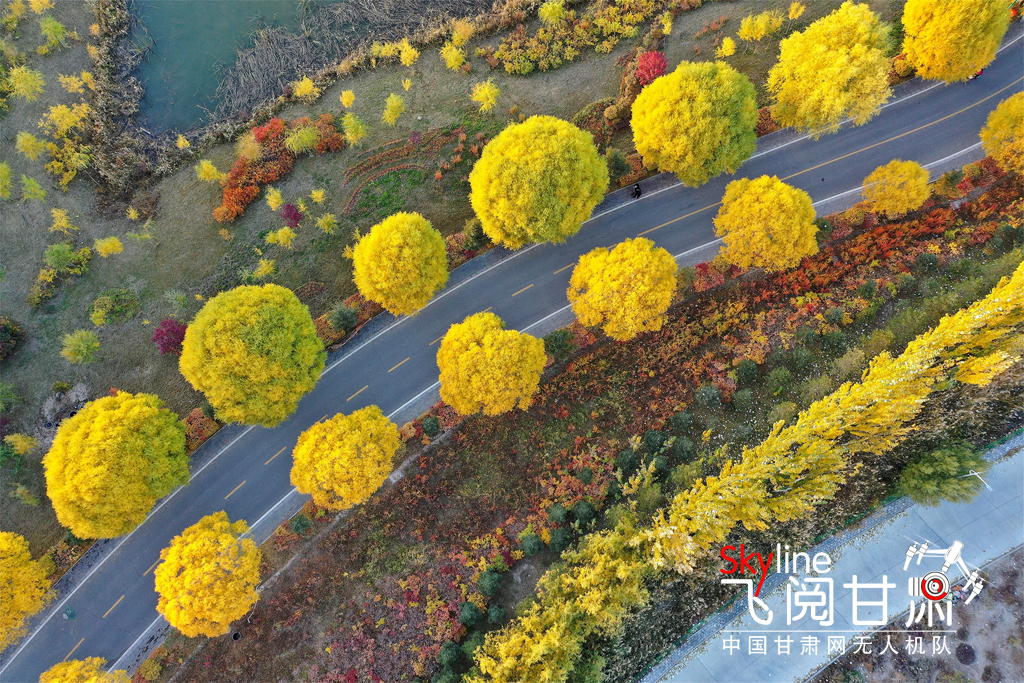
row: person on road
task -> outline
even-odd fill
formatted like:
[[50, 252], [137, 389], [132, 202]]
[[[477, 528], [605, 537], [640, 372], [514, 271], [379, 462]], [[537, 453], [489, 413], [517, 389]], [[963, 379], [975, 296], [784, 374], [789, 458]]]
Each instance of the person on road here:
[[967, 80], [973, 80], [977, 78], [984, 73], [984, 68], [981, 69], [976, 72], [976, 73], [971, 76], [969, 76]]
[[639, 183], [636, 183], [633, 187], [631, 195], [632, 199], [639, 199], [642, 193], [641, 188]]

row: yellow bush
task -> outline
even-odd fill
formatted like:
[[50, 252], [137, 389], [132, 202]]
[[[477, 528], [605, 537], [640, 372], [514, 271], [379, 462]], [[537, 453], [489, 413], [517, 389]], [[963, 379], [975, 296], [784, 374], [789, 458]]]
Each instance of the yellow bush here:
[[60, 232], [65, 235], [69, 235], [73, 231], [78, 231], [79, 228], [71, 224], [69, 215], [65, 209], [51, 209], [51, 215], [53, 222], [49, 228], [49, 232]]
[[574, 312], [582, 325], [602, 327], [606, 334], [619, 341], [628, 341], [643, 332], [660, 330], [664, 322], [664, 313], [670, 305], [676, 286], [677, 263], [665, 249], [655, 247], [653, 241], [644, 238], [626, 239], [611, 249], [601, 247], [581, 256], [572, 274], [567, 295]]
[[36, 160], [45, 149], [45, 144], [33, 135], [27, 132], [22, 131], [17, 133], [15, 141], [15, 146], [18, 152], [30, 160]]
[[392, 215], [373, 227], [368, 234], [360, 239], [352, 250], [355, 283], [363, 296], [378, 303], [395, 315], [408, 315], [414, 313], [427, 304], [433, 296], [448, 280], [446, 249], [444, 239], [420, 214], [403, 212]]
[[224, 176], [210, 160], [203, 159], [195, 167], [197, 178], [204, 181], [211, 182], [220, 182]]
[[310, 77], [306, 76], [301, 79], [292, 83], [293, 95], [297, 98], [309, 102], [315, 101], [320, 95], [321, 91], [314, 83]]
[[294, 230], [286, 226], [274, 231], [267, 232], [265, 239], [268, 244], [275, 244], [287, 248], [292, 248], [292, 243], [297, 235]]
[[326, 356], [309, 311], [289, 289], [272, 284], [259, 286], [243, 286], [220, 293], [208, 301], [187, 328], [179, 366], [183, 375], [196, 390], [203, 392], [221, 421], [274, 426], [293, 413], [299, 400], [315, 386], [323, 369]]
[[13, 183], [13, 179], [11, 170], [8, 164], [4, 162], [0, 162], [0, 200], [10, 200], [11, 196], [11, 191]]
[[20, 456], [26, 455], [34, 450], [38, 447], [38, 440], [27, 434], [19, 433], [15, 433], [4, 436], [4, 442], [12, 448], [15, 453]]
[[749, 42], [755, 42], [772, 35], [781, 29], [784, 19], [780, 12], [774, 10], [770, 10], [754, 15], [748, 15], [741, 20], [741, 25], [737, 35], [742, 40]]
[[104, 238], [95, 240], [93, 249], [103, 258], [123, 252], [123, 244], [120, 239], [114, 236]]
[[185, 149], [190, 147], [190, 144], [187, 138], [183, 135], [179, 134], [175, 142], [175, 146], [179, 149]]
[[129, 683], [130, 679], [125, 670], [106, 671], [106, 660], [99, 657], [90, 657], [83, 660], [69, 660], [54, 665], [40, 676], [39, 683]]
[[341, 102], [344, 107], [349, 108], [354, 104], [355, 98], [354, 94], [352, 90], [344, 90], [339, 97], [339, 101]]
[[720, 45], [716, 50], [715, 55], [718, 58], [728, 57], [734, 55], [736, 51], [736, 42], [730, 37], [724, 37]]
[[928, 171], [917, 162], [895, 159], [877, 168], [865, 178], [863, 194], [865, 200], [871, 204], [873, 210], [889, 217], [897, 217], [921, 207], [930, 196]]
[[1024, 172], [1024, 93], [1019, 92], [1004, 100], [990, 113], [980, 135], [984, 151], [990, 156], [1006, 171]]
[[28, 543], [21, 535], [0, 530], [0, 649], [5, 648], [24, 635], [26, 628], [26, 620], [39, 611], [46, 602], [46, 594], [50, 587], [45, 566], [42, 562], [32, 560]]
[[503, 320], [493, 313], [478, 313], [451, 327], [441, 342], [437, 357], [440, 370], [441, 398], [461, 414], [468, 415], [482, 411], [486, 415], [498, 415], [517, 407], [526, 410], [536, 392], [546, 359], [543, 342], [535, 337], [513, 330], [505, 330]]
[[561, 242], [576, 232], [602, 198], [608, 185], [607, 164], [598, 153], [591, 136], [567, 122], [548, 116], [534, 116], [519, 124], [511, 124], [487, 144], [469, 176], [471, 190], [470, 201], [484, 231], [492, 241], [516, 250], [529, 242], [546, 241]]
[[420, 51], [415, 48], [409, 43], [408, 39], [403, 39], [400, 44], [399, 49], [399, 59], [402, 64], [407, 67], [411, 67], [418, 59], [420, 55]]
[[388, 476], [392, 468], [392, 459], [401, 443], [397, 426], [385, 416], [377, 406], [368, 406], [349, 415], [337, 414], [331, 419], [314, 425], [301, 434], [293, 452], [291, 482], [301, 493], [311, 494], [316, 505], [335, 510], [344, 510], [364, 502], [378, 489]]
[[840, 8], [809, 25], [804, 31], [793, 33], [782, 41], [778, 60], [770, 71], [767, 86], [775, 101], [771, 110], [773, 118], [781, 124], [810, 132], [814, 136], [836, 131], [845, 119], [851, 118], [857, 126], [873, 117], [890, 95], [888, 80], [889, 63], [888, 56], [889, 36], [888, 27], [865, 5], [845, 1]]
[[673, 72], [657, 79], [643, 89], [633, 105], [632, 124], [635, 145], [646, 165], [675, 173], [685, 185], [696, 186], [723, 172], [734, 172], [753, 151], [756, 144], [754, 129], [757, 119], [756, 92], [748, 78], [724, 62], [682, 62]]
[[964, 80], [993, 61], [1009, 23], [1007, 4], [1001, 0], [907, 0], [902, 16], [904, 31], [903, 52], [922, 78], [951, 82]]
[[500, 95], [500, 90], [498, 86], [493, 83], [493, 78], [486, 81], [479, 82], [473, 85], [471, 99], [479, 105], [479, 111], [484, 112], [489, 112], [493, 110], [496, 105], [497, 99]]
[[34, 101], [43, 93], [45, 84], [43, 76], [40, 72], [32, 70], [25, 66], [19, 66], [11, 69], [7, 76], [7, 84], [12, 96], [17, 96], [29, 101]]
[[346, 141], [349, 145], [356, 145], [360, 144], [367, 134], [367, 129], [364, 123], [358, 116], [348, 111], [342, 119], [342, 124]]
[[563, 2], [560, 0], [548, 0], [541, 5], [538, 11], [538, 16], [543, 23], [549, 25], [555, 25], [560, 23], [565, 16], [566, 12]]
[[188, 482], [188, 457], [185, 451], [185, 428], [175, 414], [163, 407], [163, 402], [155, 395], [118, 392], [116, 396], [107, 396], [88, 403], [81, 411], [61, 423], [51, 448], [43, 459], [47, 491], [59, 522], [81, 538], [108, 538], [128, 533], [142, 522], [158, 499], [180, 485]]
[[387, 98], [385, 108], [382, 117], [383, 121], [390, 126], [394, 126], [400, 116], [405, 110], [405, 104], [403, 98], [391, 92]]
[[155, 587], [159, 596], [157, 610], [172, 625], [188, 637], [206, 636], [215, 637], [227, 633], [232, 622], [244, 616], [258, 599], [259, 570], [261, 551], [251, 539], [240, 537], [249, 530], [246, 522], [241, 520], [231, 523], [226, 513], [221, 511], [206, 516], [173, 538], [169, 546], [161, 551], [161, 561], [154, 571]]
[[284, 204], [282, 194], [278, 188], [268, 188], [266, 195], [266, 201], [269, 207], [274, 212]]
[[731, 263], [744, 267], [760, 267], [770, 272], [788, 269], [798, 264], [801, 259], [818, 251], [816, 236], [815, 215], [810, 196], [804, 191], [786, 184], [773, 176], [762, 176], [755, 179], [742, 179], [729, 182], [720, 209], [714, 220], [716, 234], [724, 239], [722, 253]]
[[456, 46], [453, 42], [446, 42], [442, 47], [440, 51], [441, 57], [447, 68], [453, 71], [458, 71], [466, 61], [465, 54], [460, 47]]

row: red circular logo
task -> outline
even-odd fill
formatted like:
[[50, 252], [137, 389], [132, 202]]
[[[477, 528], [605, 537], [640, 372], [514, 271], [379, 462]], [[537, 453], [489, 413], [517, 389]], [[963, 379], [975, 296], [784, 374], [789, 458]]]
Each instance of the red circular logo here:
[[922, 579], [921, 588], [922, 595], [929, 600], [936, 601], [942, 600], [949, 592], [950, 588], [948, 579], [942, 572], [930, 572]]

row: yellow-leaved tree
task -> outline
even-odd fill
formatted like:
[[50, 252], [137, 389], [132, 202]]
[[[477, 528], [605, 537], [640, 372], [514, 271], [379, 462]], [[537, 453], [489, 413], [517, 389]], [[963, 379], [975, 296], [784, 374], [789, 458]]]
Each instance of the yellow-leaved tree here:
[[844, 2], [840, 8], [810, 24], [804, 31], [794, 33], [781, 42], [779, 59], [770, 71], [767, 86], [775, 101], [771, 109], [772, 117], [783, 125], [807, 131], [813, 136], [836, 131], [847, 117], [859, 126], [872, 118], [889, 96], [888, 73], [890, 65], [887, 55], [889, 44], [888, 28], [867, 5]]
[[354, 412], [350, 415], [338, 414], [329, 420], [315, 424], [300, 435], [294, 450], [291, 483], [302, 493], [311, 495], [316, 505], [335, 510], [343, 510], [362, 503], [370, 497], [386, 479], [392, 468], [392, 458], [402, 444], [397, 427], [377, 406], [369, 406]]
[[178, 486], [187, 483], [189, 476], [184, 425], [173, 412], [163, 407], [163, 403], [156, 395], [119, 392], [114, 396], [108, 396], [89, 402], [75, 415], [62, 422], [48, 453], [43, 458], [47, 491], [59, 522], [80, 538], [110, 538], [130, 532], [144, 520], [157, 500]]
[[930, 191], [928, 187], [929, 172], [917, 162], [895, 159], [877, 168], [864, 179], [863, 197], [871, 204], [873, 210], [890, 218], [897, 217], [921, 207], [930, 196]]
[[561, 242], [576, 232], [602, 198], [609, 182], [607, 164], [597, 151], [592, 136], [567, 122], [550, 116], [533, 116], [522, 123], [510, 125], [487, 144], [469, 176], [471, 188], [470, 201], [484, 231], [492, 241], [516, 250], [529, 242]]
[[582, 255], [572, 274], [567, 295], [576, 316], [584, 326], [601, 326], [606, 334], [619, 341], [628, 341], [643, 332], [660, 330], [664, 322], [664, 313], [670, 305], [676, 286], [677, 263], [667, 250], [655, 246], [653, 241], [645, 238], [626, 239], [611, 249], [601, 247]]
[[395, 315], [406, 315], [414, 313], [428, 303], [436, 291], [446, 284], [448, 276], [446, 249], [444, 239], [421, 214], [402, 212], [390, 216], [373, 227], [346, 253], [353, 259], [355, 283], [363, 296], [378, 303]]
[[156, 590], [159, 595], [157, 608], [170, 624], [190, 638], [202, 635], [214, 637], [227, 633], [233, 621], [245, 615], [257, 600], [261, 551], [251, 539], [240, 537], [250, 529], [243, 519], [232, 523], [224, 510], [206, 516], [173, 538], [169, 546], [161, 551], [161, 561], [154, 572]]
[[675, 173], [685, 185], [696, 186], [724, 172], [734, 173], [755, 149], [756, 137], [754, 130], [757, 119], [756, 91], [748, 78], [724, 62], [682, 62], [672, 73], [659, 77], [643, 89], [633, 105], [631, 122], [636, 149], [643, 157], [645, 165]]
[[257, 286], [242, 286], [221, 293], [209, 300], [194, 318], [185, 334], [179, 368], [194, 389], [203, 392], [221, 421], [274, 426], [292, 414], [299, 400], [315, 386], [324, 367], [326, 355], [309, 311], [289, 289], [273, 284]]
[[817, 253], [815, 215], [810, 196], [804, 191], [784, 183], [774, 176], [762, 176], [755, 179], [742, 179], [729, 182], [720, 209], [714, 220], [716, 234], [724, 239], [722, 254], [729, 262], [744, 267], [760, 267], [770, 272], [788, 269], [798, 264], [803, 257]]
[[998, 0], [907, 0], [903, 10], [902, 21], [904, 29], [903, 49], [907, 60], [922, 78], [949, 82], [962, 81], [986, 66], [994, 59], [1009, 23], [1008, 3]]
[[504, 330], [504, 322], [494, 313], [485, 312], [469, 316], [461, 323], [452, 325], [441, 343], [437, 357], [440, 370], [440, 397], [463, 416], [482, 411], [486, 415], [497, 415], [518, 407], [525, 410], [536, 392], [546, 359], [543, 342], [533, 336], [513, 330]]
[[990, 156], [1006, 171], [1024, 172], [1024, 93], [1019, 92], [1004, 100], [990, 113], [980, 134], [983, 150]]
[[40, 676], [39, 683], [129, 683], [130, 678], [125, 670], [106, 671], [106, 659], [99, 657], [89, 657], [84, 660], [69, 660], [56, 664], [51, 667]]
[[32, 560], [28, 543], [21, 535], [0, 530], [0, 651], [25, 634], [26, 620], [39, 611], [45, 603], [49, 584], [47, 577], [48, 572], [43, 562]]

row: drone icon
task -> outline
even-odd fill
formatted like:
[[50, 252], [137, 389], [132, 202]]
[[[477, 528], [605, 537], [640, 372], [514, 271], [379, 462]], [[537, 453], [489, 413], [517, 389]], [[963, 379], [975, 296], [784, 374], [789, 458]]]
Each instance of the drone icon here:
[[920, 545], [915, 542], [908, 548], [903, 571], [907, 570], [915, 554], [917, 558], [916, 564], [920, 565], [922, 559], [926, 556], [943, 557], [942, 570], [930, 572], [922, 578], [910, 578], [910, 595], [920, 595], [931, 601], [943, 600], [950, 592], [950, 584], [946, 573], [954, 564], [966, 580], [963, 590], [965, 593], [973, 584], [973, 589], [964, 604], [969, 604], [982, 590], [984, 583], [979, 577], [977, 569], [970, 570], [962, 558], [963, 542], [956, 541], [947, 549], [935, 548], [930, 550], [927, 540]]

